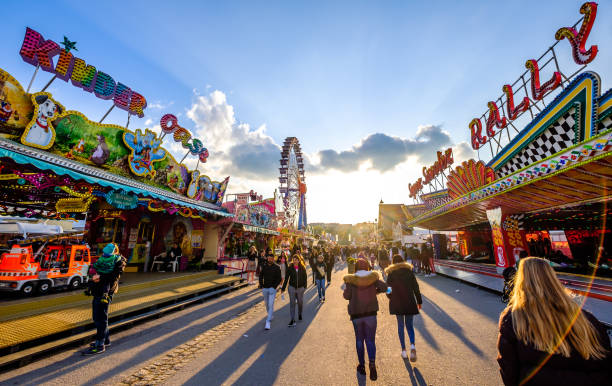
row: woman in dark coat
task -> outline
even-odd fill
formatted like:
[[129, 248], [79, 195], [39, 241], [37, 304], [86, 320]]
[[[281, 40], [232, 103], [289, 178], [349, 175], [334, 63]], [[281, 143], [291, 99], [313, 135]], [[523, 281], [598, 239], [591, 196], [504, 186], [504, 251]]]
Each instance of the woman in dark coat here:
[[348, 310], [354, 329], [356, 341], [356, 347], [359, 363], [357, 367], [357, 372], [365, 376], [365, 348], [367, 347], [369, 361], [370, 379], [377, 380], [377, 370], [375, 364], [376, 349], [375, 340], [377, 325], [377, 313], [379, 309], [378, 302], [376, 296], [380, 293], [385, 292], [387, 288], [386, 284], [380, 280], [378, 272], [373, 272], [368, 261], [364, 259], [359, 259], [356, 263], [356, 273], [344, 276], [344, 290], [343, 297], [349, 301]]
[[292, 264], [287, 266], [286, 274], [281, 292], [284, 292], [289, 284], [289, 297], [291, 321], [290, 319], [289, 327], [293, 327], [296, 325], [295, 318], [295, 305], [297, 302], [298, 308], [298, 313], [299, 321], [302, 321], [303, 297], [307, 284], [307, 277], [306, 268], [302, 259], [297, 254], [292, 257]]
[[612, 358], [610, 342], [603, 325], [591, 314], [583, 310], [569, 295], [547, 260], [535, 257], [530, 257], [520, 260], [513, 291], [508, 306], [501, 314], [498, 342], [498, 361], [504, 385], [610, 385], [612, 380]]
[[388, 293], [390, 314], [396, 315], [397, 321], [399, 338], [402, 349], [401, 355], [405, 360], [407, 357], [404, 333], [404, 325], [407, 330], [411, 345], [410, 354], [410, 361], [416, 361], [415, 334], [413, 324], [413, 316], [419, 313], [422, 305], [422, 299], [417, 280], [413, 272], [411, 264], [404, 262], [400, 254], [393, 255], [393, 265], [389, 266], [385, 271], [387, 275], [387, 285], [392, 289], [390, 295]]

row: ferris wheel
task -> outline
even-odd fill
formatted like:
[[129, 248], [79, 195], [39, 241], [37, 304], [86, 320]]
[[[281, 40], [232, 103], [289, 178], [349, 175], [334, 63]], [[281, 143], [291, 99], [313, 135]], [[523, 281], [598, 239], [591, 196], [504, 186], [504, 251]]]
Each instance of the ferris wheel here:
[[283, 144], [279, 169], [280, 173], [279, 181], [280, 183], [279, 191], [283, 199], [285, 226], [290, 229], [305, 229], [307, 225], [306, 208], [306, 203], [305, 199], [306, 189], [303, 160], [299, 140], [295, 137], [287, 137]]

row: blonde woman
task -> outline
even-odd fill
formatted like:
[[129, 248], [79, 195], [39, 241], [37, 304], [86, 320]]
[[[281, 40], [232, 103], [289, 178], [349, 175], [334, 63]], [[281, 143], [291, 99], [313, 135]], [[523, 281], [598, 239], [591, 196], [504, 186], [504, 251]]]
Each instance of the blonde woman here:
[[612, 378], [612, 358], [609, 338], [603, 325], [591, 314], [583, 310], [572, 298], [556, 276], [548, 261], [540, 258], [530, 257], [521, 260], [515, 280], [514, 288], [507, 308], [502, 312], [499, 323], [500, 329], [498, 340], [498, 361], [502, 378], [505, 385], [610, 385]]

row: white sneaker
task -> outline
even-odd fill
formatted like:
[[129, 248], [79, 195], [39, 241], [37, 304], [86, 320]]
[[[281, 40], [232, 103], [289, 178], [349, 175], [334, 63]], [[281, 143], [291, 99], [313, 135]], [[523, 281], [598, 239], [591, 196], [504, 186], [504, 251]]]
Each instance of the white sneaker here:
[[404, 350], [401, 352], [401, 356], [403, 359], [407, 359], [408, 357], [406, 350]]
[[265, 328], [265, 330], [270, 330], [271, 326], [270, 328], [270, 322], [268, 321], [266, 321]]

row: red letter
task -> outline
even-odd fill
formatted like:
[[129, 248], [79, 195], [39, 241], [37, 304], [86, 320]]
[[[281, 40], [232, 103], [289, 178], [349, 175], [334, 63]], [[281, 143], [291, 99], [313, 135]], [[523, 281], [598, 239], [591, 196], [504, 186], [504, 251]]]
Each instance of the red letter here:
[[583, 4], [580, 9], [580, 13], [585, 15], [579, 33], [572, 27], [563, 27], [558, 30], [555, 35], [556, 40], [562, 40], [563, 38], [567, 38], [571, 45], [574, 60], [577, 64], [582, 65], [590, 63], [596, 56], [598, 52], [598, 46], [596, 45], [591, 46], [588, 50], [585, 50], [585, 43], [588, 38], [597, 14], [597, 3], [593, 2], [588, 2]]
[[171, 134], [180, 127], [178, 124], [178, 119], [172, 114], [167, 114], [162, 117], [160, 121], [160, 125], [162, 130], [165, 134]]
[[58, 54], [60, 50], [59, 45], [51, 40], [44, 40], [41, 34], [29, 28], [26, 28], [26, 34], [24, 38], [20, 52], [23, 60], [35, 66], [39, 65], [44, 70], [48, 72], [54, 72], [52, 57]]
[[499, 110], [495, 102], [488, 102], [489, 114], [486, 123], [486, 130], [488, 137], [492, 137], [496, 134], [493, 128], [495, 126], [501, 129], [507, 127], [507, 118], [500, 118]]
[[481, 145], [487, 142], [487, 137], [482, 135], [482, 127], [480, 119], [476, 118], [471, 121], [469, 125], [471, 132], [471, 136], [472, 146], [474, 150], [480, 149]]
[[529, 97], [524, 97], [522, 102], [519, 105], [515, 107], [514, 103], [514, 99], [512, 87], [509, 85], [503, 85], [503, 91], [506, 95], [507, 101], [506, 106], [507, 104], [507, 115], [509, 120], [515, 120], [520, 113], [524, 112], [528, 109], [529, 105]]
[[538, 64], [536, 60], [531, 59], [526, 62], [525, 66], [530, 70], [531, 74], [531, 82], [532, 96], [534, 100], [540, 100], [549, 92], [553, 90], [561, 84], [561, 74], [558, 72], [554, 72], [552, 78], [547, 82], [540, 86], [539, 73], [539, 69]]

